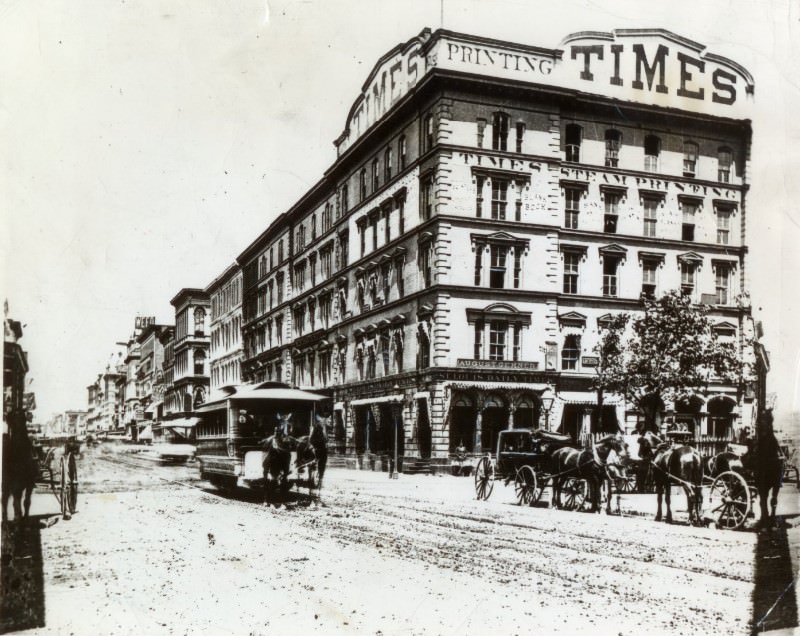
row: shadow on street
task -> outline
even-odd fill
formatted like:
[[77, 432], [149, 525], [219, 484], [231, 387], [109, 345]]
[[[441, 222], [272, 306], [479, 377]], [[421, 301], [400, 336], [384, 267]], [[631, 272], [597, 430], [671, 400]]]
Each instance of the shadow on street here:
[[1, 585], [0, 602], [0, 633], [6, 633], [45, 626], [45, 602], [41, 534], [41, 529], [52, 523], [52, 515], [38, 515], [24, 520], [4, 521], [2, 525], [2, 542], [0, 576]]
[[752, 634], [778, 629], [792, 628], [798, 626], [798, 618], [796, 596], [794, 588], [796, 573], [793, 568], [786, 526], [785, 518], [778, 516], [776, 523], [776, 527], [759, 532], [754, 557], [754, 576]]

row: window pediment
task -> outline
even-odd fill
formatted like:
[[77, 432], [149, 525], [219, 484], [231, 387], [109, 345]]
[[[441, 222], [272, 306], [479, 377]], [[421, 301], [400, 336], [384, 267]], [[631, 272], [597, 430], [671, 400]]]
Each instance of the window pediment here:
[[610, 244], [598, 248], [599, 255], [606, 257], [610, 256], [619, 258], [623, 258], [627, 256], [627, 249], [618, 244]]
[[588, 182], [581, 181], [568, 179], [560, 179], [559, 182], [560, 187], [567, 189], [578, 189], [586, 191], [588, 190]]
[[639, 259], [645, 261], [652, 261], [662, 263], [664, 263], [665, 259], [665, 254], [660, 252], [645, 251], [639, 250], [638, 255]]
[[702, 264], [703, 260], [703, 257], [695, 252], [688, 252], [686, 253], [677, 255], [677, 259], [680, 263], [693, 264]]
[[509, 181], [530, 183], [531, 177], [529, 173], [478, 166], [472, 166], [472, 172], [473, 176], [480, 176], [491, 179], [494, 178]]
[[531, 325], [531, 312], [522, 312], [510, 305], [503, 303], [495, 303], [483, 309], [474, 309], [468, 308], [466, 311], [468, 323], [474, 323], [481, 320], [485, 321], [490, 320], [506, 320], [510, 322], [515, 322], [527, 325]]

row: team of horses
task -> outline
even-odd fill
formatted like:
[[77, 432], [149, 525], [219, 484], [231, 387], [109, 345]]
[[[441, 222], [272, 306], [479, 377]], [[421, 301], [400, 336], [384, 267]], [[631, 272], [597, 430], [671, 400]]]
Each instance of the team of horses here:
[[[311, 492], [315, 491], [318, 498], [326, 468], [328, 456], [327, 443], [327, 430], [331, 418], [317, 415], [311, 424], [309, 434], [298, 437], [292, 436], [293, 417], [291, 413], [285, 414], [277, 413], [274, 433], [260, 442], [265, 452], [262, 465], [264, 481], [264, 503], [279, 505], [285, 501], [291, 484], [290, 477], [293, 468], [296, 475], [301, 476]], [[292, 467], [292, 457], [293, 453], [295, 458]]]
[[[690, 524], [699, 525], [703, 523], [703, 500], [702, 487], [705, 480], [714, 478], [727, 471], [733, 471], [745, 477], [757, 490], [760, 506], [759, 528], [774, 525], [778, 491], [781, 487], [784, 471], [784, 459], [773, 429], [773, 416], [771, 410], [765, 410], [757, 417], [755, 438], [739, 453], [728, 450], [703, 459], [699, 452], [688, 444], [667, 442], [651, 431], [642, 431], [637, 441], [639, 462], [649, 469], [655, 488], [657, 499], [656, 521], [661, 521], [663, 514], [662, 505], [666, 503], [666, 522], [672, 522], [671, 491], [673, 486], [681, 486], [686, 496]], [[553, 501], [556, 507], [561, 507], [563, 490], [577, 480], [583, 480], [587, 485], [591, 512], [599, 512], [602, 506], [602, 492], [606, 492], [606, 512], [610, 513], [614, 484], [625, 475], [625, 465], [629, 455], [627, 445], [620, 434], [609, 434], [583, 449], [575, 448], [564, 442], [544, 437], [541, 448], [549, 457], [549, 470], [553, 486]]]

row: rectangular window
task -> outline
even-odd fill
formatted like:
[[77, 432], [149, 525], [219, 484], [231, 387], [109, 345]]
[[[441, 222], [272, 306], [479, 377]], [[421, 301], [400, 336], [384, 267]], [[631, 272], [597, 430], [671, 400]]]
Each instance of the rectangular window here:
[[398, 229], [399, 235], [404, 234], [404, 209], [405, 199], [400, 199], [397, 204], [398, 216]]
[[383, 300], [387, 303], [389, 296], [390, 286], [389, 282], [390, 278], [389, 274], [390, 268], [388, 264], [384, 264], [381, 268], [381, 277]]
[[474, 283], [477, 287], [481, 285], [482, 268], [482, 261], [484, 246], [477, 244], [475, 250], [475, 260]]
[[681, 264], [681, 290], [684, 295], [692, 296], [695, 285], [695, 266], [693, 263], [683, 262]]
[[619, 202], [621, 198], [620, 194], [609, 192], [605, 192], [603, 196], [604, 200], [605, 213], [604, 218], [604, 232], [609, 233], [617, 233]]
[[432, 283], [431, 258], [431, 248], [430, 244], [420, 245], [420, 266], [422, 277], [423, 287], [426, 288], [430, 287]]
[[521, 340], [521, 325], [518, 323], [513, 326], [513, 344], [512, 359], [516, 361], [520, 360]]
[[385, 181], [388, 182], [392, 179], [392, 150], [391, 146], [386, 148], [384, 156], [384, 173]]
[[682, 240], [687, 241], [694, 241], [695, 231], [695, 217], [698, 206], [696, 203], [688, 201], [681, 201], [682, 219]]
[[719, 264], [715, 266], [716, 274], [716, 304], [727, 305], [730, 299], [729, 293], [730, 277], [730, 269], [729, 265]]
[[563, 293], [568, 294], [578, 294], [578, 289], [579, 263], [581, 258], [579, 254], [571, 252], [564, 252], [564, 266]]
[[377, 158], [373, 160], [372, 167], [372, 191], [374, 192], [379, 189], [380, 182], [379, 163]]
[[399, 139], [398, 144], [398, 152], [399, 170], [401, 171], [405, 169], [407, 161], [407, 147], [406, 138], [403, 134]]
[[718, 181], [725, 183], [730, 183], [732, 161], [732, 151], [728, 148], [722, 148], [718, 149]]
[[491, 209], [492, 219], [499, 220], [506, 220], [506, 214], [508, 181], [495, 178], [492, 178], [492, 194]]
[[516, 247], [514, 251], [514, 268], [513, 277], [514, 281], [513, 284], [514, 288], [519, 288], [521, 280], [521, 262], [522, 250], [520, 247]]
[[312, 255], [309, 259], [310, 283], [312, 287], [316, 285], [316, 256]]
[[476, 215], [478, 218], [482, 217], [483, 191], [484, 183], [484, 177], [480, 176], [476, 176]]
[[658, 262], [646, 260], [642, 262], [642, 294], [647, 297], [654, 298], [656, 294], [656, 287], [657, 283], [656, 278], [657, 274]]
[[562, 348], [562, 370], [576, 370], [580, 352], [580, 337], [577, 335], [567, 335]]
[[582, 134], [581, 126], [574, 124], [567, 124], [565, 132], [565, 160], [569, 162], [580, 162], [580, 154]]
[[491, 255], [490, 278], [490, 288], [504, 288], [506, 270], [507, 248], [503, 246], [492, 245], [490, 251]]
[[426, 152], [432, 149], [434, 144], [434, 122], [433, 115], [430, 114], [425, 117], [424, 124], [424, 134], [423, 138], [424, 144], [423, 143], [424, 151]]
[[371, 231], [372, 241], [372, 251], [377, 250], [378, 244], [378, 213], [372, 213], [369, 218], [369, 222]]
[[684, 176], [695, 176], [697, 168], [698, 151], [698, 144], [691, 142], [684, 142], [683, 173]]
[[521, 221], [522, 211], [522, 199], [524, 188], [524, 181], [516, 181], [515, 184], [516, 197], [515, 200], [515, 221]]
[[486, 119], [478, 118], [477, 121], [477, 148], [483, 148], [484, 135], [485, 131], [486, 123]]
[[643, 200], [644, 218], [644, 237], [656, 237], [657, 219], [657, 209], [660, 202], [656, 199], [650, 199], [646, 198]]
[[363, 222], [363, 219], [361, 219], [357, 227], [358, 227], [360, 244], [360, 255], [363, 257], [366, 251], [366, 223]]
[[367, 175], [366, 170], [364, 167], [360, 172], [359, 178], [360, 196], [360, 200], [363, 201], [367, 198]]
[[277, 275], [276, 279], [277, 291], [277, 303], [279, 304], [283, 302], [284, 288], [284, 275], [282, 272]]
[[607, 256], [603, 260], [603, 297], [617, 297], [618, 293], [618, 269], [619, 259]]
[[580, 205], [582, 194], [582, 190], [575, 188], [565, 188], [565, 229], [578, 229], [578, 224], [580, 209]]
[[621, 133], [614, 129], [605, 131], [605, 167], [618, 167], [619, 152], [621, 144]]
[[521, 153], [523, 149], [523, 142], [525, 130], [525, 122], [516, 122], [516, 152]]
[[482, 359], [482, 351], [483, 339], [484, 325], [483, 321], [476, 321], [474, 328], [474, 359], [478, 360]]
[[489, 331], [490, 341], [489, 359], [498, 361], [505, 360], [505, 353], [508, 327], [508, 323], [504, 321], [492, 320], [490, 323], [490, 327]]
[[726, 245], [729, 244], [730, 232], [730, 223], [731, 211], [727, 209], [717, 209], [717, 243]]
[[423, 221], [428, 220], [432, 217], [433, 209], [433, 177], [428, 177], [423, 181], [422, 188], [421, 215]]
[[644, 170], [654, 172], [658, 171], [659, 158], [660, 152], [660, 139], [655, 136], [649, 135], [645, 137], [644, 146], [644, 153], [645, 157]]
[[388, 244], [391, 239], [390, 223], [391, 217], [391, 206], [386, 206], [383, 211], [384, 225], [384, 244]]
[[492, 149], [504, 151], [507, 150], [507, 141], [509, 126], [509, 118], [507, 114], [500, 112], [493, 114], [492, 147]]

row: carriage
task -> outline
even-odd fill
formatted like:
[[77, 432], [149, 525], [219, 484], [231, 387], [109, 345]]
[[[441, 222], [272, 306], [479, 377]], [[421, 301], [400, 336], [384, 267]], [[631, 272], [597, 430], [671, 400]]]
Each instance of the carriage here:
[[[502, 481], [506, 486], [513, 481], [517, 502], [521, 505], [533, 506], [539, 501], [548, 485], [552, 486], [553, 476], [550, 472], [550, 452], [557, 448], [574, 445], [571, 436], [536, 429], [512, 429], [501, 431], [498, 436], [496, 453], [493, 457], [489, 455], [479, 458], [474, 471], [475, 492], [478, 499], [487, 500], [492, 493], [495, 481]], [[572, 476], [567, 476], [561, 488], [561, 501], [556, 502], [562, 509], [575, 510], [582, 506], [588, 494], [588, 485], [586, 481]]]
[[75, 438], [69, 438], [61, 445], [46, 445], [34, 442], [33, 447], [38, 470], [37, 483], [49, 488], [59, 502], [62, 516], [66, 519], [76, 512], [78, 496], [78, 479], [77, 460], [81, 447]]
[[[320, 403], [325, 400], [325, 396], [293, 388], [279, 382], [265, 382], [255, 385], [229, 385], [223, 387], [204, 404], [196, 409], [196, 454], [201, 478], [223, 490], [233, 491], [238, 488], [263, 490], [265, 484], [264, 462], [268, 452], [266, 441], [273, 438], [278, 430], [292, 440], [308, 436], [314, 425]], [[308, 460], [291, 462], [291, 471], [282, 481], [282, 488], [303, 487], [318, 490], [324, 468], [316, 457]]]

